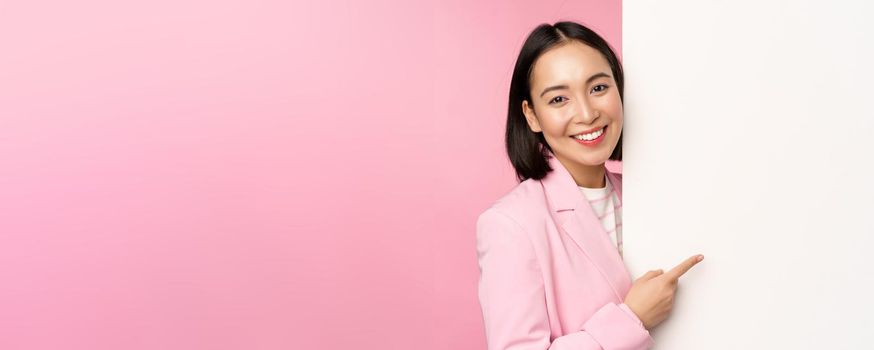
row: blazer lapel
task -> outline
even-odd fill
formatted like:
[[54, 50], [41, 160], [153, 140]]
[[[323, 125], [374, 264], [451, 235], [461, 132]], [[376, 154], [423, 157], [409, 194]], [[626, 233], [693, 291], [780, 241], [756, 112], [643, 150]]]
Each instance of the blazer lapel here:
[[[575, 243], [589, 258], [593, 262], [612, 288], [619, 300], [623, 300], [632, 283], [630, 274], [616, 248], [613, 244], [588, 201], [582, 194], [573, 178], [567, 170], [554, 155], [550, 154], [549, 163], [553, 170], [540, 180], [546, 194], [550, 207], [551, 213], [564, 232], [570, 236]], [[617, 175], [608, 171], [607, 176], [608, 180], [615, 189], [621, 201], [621, 183]]]

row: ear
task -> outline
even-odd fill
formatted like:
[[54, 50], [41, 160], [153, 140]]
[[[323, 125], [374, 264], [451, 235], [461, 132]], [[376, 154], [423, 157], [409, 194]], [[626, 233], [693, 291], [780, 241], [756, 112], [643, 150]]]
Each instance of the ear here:
[[522, 107], [524, 114], [530, 129], [534, 132], [542, 132], [542, 130], [537, 119], [532, 106], [530, 106], [527, 100], [523, 100]]

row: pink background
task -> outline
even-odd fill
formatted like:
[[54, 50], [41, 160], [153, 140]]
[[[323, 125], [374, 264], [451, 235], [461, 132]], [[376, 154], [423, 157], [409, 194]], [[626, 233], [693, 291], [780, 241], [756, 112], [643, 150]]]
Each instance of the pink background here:
[[620, 1], [441, 1], [395, 2], [171, 1], [12, 1], [0, 5], [0, 349], [485, 349], [485, 341], [476, 290], [475, 217], [516, 183], [502, 146], [511, 68], [525, 35], [539, 23], [570, 19], [588, 24], [620, 48]]

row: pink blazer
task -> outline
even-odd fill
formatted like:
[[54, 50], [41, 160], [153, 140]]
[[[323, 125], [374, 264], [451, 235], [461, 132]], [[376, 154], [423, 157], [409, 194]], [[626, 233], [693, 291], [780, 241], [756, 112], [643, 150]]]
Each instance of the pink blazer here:
[[[476, 246], [479, 269], [478, 296], [482, 312], [488, 350], [514, 349], [518, 350], [567, 349], [581, 350], [610, 349], [649, 349], [655, 342], [639, 319], [622, 301], [632, 285], [631, 276], [619, 254], [590, 205], [565, 167], [554, 156], [548, 159], [553, 170], [544, 179], [523, 181], [479, 215], [476, 224]], [[607, 177], [621, 199], [622, 174], [607, 171]]]

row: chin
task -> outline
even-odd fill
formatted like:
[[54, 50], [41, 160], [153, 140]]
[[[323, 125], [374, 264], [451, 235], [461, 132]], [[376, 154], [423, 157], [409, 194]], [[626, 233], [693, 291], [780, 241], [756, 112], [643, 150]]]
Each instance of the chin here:
[[579, 162], [584, 165], [589, 166], [599, 166], [605, 164], [609, 159], [609, 155], [605, 157], [594, 157], [596, 158], [588, 157], [584, 157], [581, 159], [579, 159]]

